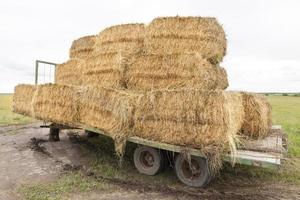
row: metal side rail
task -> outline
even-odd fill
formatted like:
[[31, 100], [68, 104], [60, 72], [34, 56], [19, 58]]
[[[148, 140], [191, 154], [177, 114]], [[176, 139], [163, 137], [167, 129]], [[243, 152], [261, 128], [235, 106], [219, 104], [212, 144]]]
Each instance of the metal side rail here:
[[[223, 161], [238, 164], [261, 167], [266, 168], [276, 168], [280, 166], [283, 155], [282, 153], [274, 152], [263, 152], [252, 150], [238, 150], [234, 158], [229, 154], [223, 155]], [[179, 153], [183, 152], [187, 152], [191, 155], [205, 157], [205, 156], [200, 150], [192, 148], [188, 148], [183, 146], [169, 144], [150, 140], [133, 136], [135, 137], [129, 137], [126, 141], [130, 142], [143, 145], [152, 147], [165, 150]], [[75, 127], [78, 129], [86, 130], [104, 135], [109, 136], [109, 134], [106, 134], [103, 130], [82, 125], [78, 125], [76, 126], [70, 125], [65, 128]], [[278, 126], [274, 126], [273, 129], [282, 129]], [[283, 143], [278, 143], [281, 145]]]
[[[281, 159], [282, 155], [280, 154], [276, 154], [260, 152], [243, 150], [238, 150], [236, 154], [233, 159], [231, 155], [229, 154], [223, 156], [223, 160], [227, 162], [233, 162], [237, 164], [256, 166], [266, 168], [274, 168], [278, 167], [281, 163]], [[166, 150], [174, 152], [180, 153], [184, 150], [190, 154], [196, 156], [205, 157], [205, 156], [200, 150], [174, 145], [149, 140], [137, 137], [131, 137], [127, 139], [127, 141], [152, 147]]]
[[[253, 150], [238, 150], [234, 158], [234, 163], [239, 164], [245, 165], [256, 166], [266, 168], [276, 168], [281, 165], [282, 153], [265, 152], [261, 152]], [[205, 155], [199, 150], [191, 148], [159, 142], [146, 139], [138, 137], [129, 137], [126, 141], [130, 142], [143, 145], [161, 149], [179, 153], [184, 152], [182, 151], [188, 152], [192, 155], [196, 156], [205, 157]], [[84, 129], [106, 135], [104, 132], [98, 129], [85, 127]], [[229, 154], [223, 156], [223, 160], [227, 162], [233, 162], [232, 156]], [[282, 129], [278, 126], [274, 126], [273, 129]]]

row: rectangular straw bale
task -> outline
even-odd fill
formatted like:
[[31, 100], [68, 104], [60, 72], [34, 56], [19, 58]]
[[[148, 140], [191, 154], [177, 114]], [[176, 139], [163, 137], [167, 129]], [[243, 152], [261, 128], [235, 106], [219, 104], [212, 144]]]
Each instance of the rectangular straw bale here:
[[36, 90], [36, 86], [34, 85], [24, 84], [20, 84], [15, 87], [15, 89], [13, 97], [13, 107], [12, 105], [13, 112], [29, 116], [33, 116], [33, 109], [32, 100]]
[[242, 94], [243, 98], [243, 104], [245, 112], [245, 117], [244, 122], [242, 128], [242, 134], [245, 135], [255, 138], [262, 138], [268, 135], [270, 132], [272, 124], [271, 109], [271, 107], [267, 100], [264, 96], [258, 94], [248, 93], [243, 92]]
[[118, 25], [107, 28], [101, 32], [99, 33], [95, 47], [95, 50], [96, 54], [110, 53], [117, 52], [121, 52], [127, 54], [133, 54], [141, 51], [143, 47], [144, 38], [145, 32], [145, 28], [144, 24], [121, 24], [123, 25]]
[[127, 136], [132, 125], [132, 120], [133, 106], [132, 102], [133, 96], [129, 93], [122, 91], [109, 88], [97, 87], [86, 87], [82, 92], [81, 96], [80, 115], [81, 123], [104, 130], [108, 134], [115, 139]]
[[206, 59], [215, 64], [221, 62], [226, 53], [226, 39], [224, 31], [220, 24], [219, 24], [215, 18], [195, 17], [163, 17], [161, 18], [156, 18], [147, 26], [145, 40], [145, 48], [147, 52], [160, 54], [165, 53], [199, 53]]
[[95, 42], [96, 40], [96, 36], [92, 35], [90, 36], [85, 36], [73, 41], [72, 46], [71, 46], [69, 55], [71, 59], [74, 58], [80, 59], [84, 59], [91, 56], [93, 54]]
[[39, 85], [37, 88], [36, 93], [33, 99], [34, 115], [35, 118], [43, 120], [57, 123], [62, 124], [75, 124], [79, 121], [78, 105], [79, 99], [78, 95], [76, 91], [73, 87], [55, 84], [46, 84], [44, 85]]
[[62, 64], [60, 64], [56, 66], [55, 77], [55, 83], [63, 85], [75, 85], [79, 86], [82, 84], [83, 74], [82, 76], [82, 71], [85, 67], [85, 61], [80, 59], [70, 59], [70, 60]]
[[91, 86], [110, 87], [115, 88], [119, 88], [123, 87], [124, 83], [123, 79], [123, 72], [125, 64], [125, 62], [124, 58], [121, 53], [107, 53], [105, 54], [99, 54], [90, 58], [86, 60], [86, 65], [82, 67], [81, 71], [83, 72], [82, 85]]
[[244, 115], [241, 94], [237, 93], [232, 93], [221, 91], [182, 90], [181, 90], [164, 90], [148, 92], [140, 97], [136, 104], [136, 110], [134, 118], [134, 134], [140, 137], [167, 143], [192, 147], [200, 149], [204, 151], [212, 147], [220, 149], [227, 148], [225, 149], [235, 151], [235, 145], [234, 141], [237, 133], [241, 128]]
[[191, 88], [209, 90], [222, 89], [226, 89], [228, 85], [227, 75], [225, 69], [213, 65], [198, 54], [139, 54], [131, 57], [127, 63], [128, 64], [125, 73], [125, 78], [128, 89], [138, 90], [173, 89], [187, 89]]

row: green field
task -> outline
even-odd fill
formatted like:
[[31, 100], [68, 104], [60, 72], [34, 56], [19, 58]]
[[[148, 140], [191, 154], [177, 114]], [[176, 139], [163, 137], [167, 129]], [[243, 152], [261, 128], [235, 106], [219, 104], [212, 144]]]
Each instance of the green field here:
[[12, 95], [6, 94], [0, 94], [0, 126], [6, 125], [19, 124], [23, 124], [28, 123], [33, 121], [33, 119], [26, 117], [23, 116], [12, 112]]
[[270, 97], [267, 97], [272, 106], [272, 112], [273, 124], [279, 124], [283, 126], [284, 130], [288, 135], [289, 145], [289, 155], [292, 156], [300, 157], [300, 97], [280, 96], [268, 96]]

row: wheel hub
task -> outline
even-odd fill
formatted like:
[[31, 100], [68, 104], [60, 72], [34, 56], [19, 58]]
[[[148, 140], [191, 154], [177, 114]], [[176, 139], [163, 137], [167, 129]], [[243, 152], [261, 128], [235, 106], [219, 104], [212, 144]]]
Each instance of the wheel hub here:
[[183, 174], [185, 177], [186, 178], [192, 180], [198, 178], [201, 174], [201, 170], [199, 165], [196, 161], [192, 159], [190, 163], [186, 161], [183, 162], [182, 171], [183, 169]]
[[141, 163], [142, 163], [144, 167], [152, 167], [154, 164], [154, 158], [152, 154], [148, 152], [143, 152], [143, 154], [141, 156]]

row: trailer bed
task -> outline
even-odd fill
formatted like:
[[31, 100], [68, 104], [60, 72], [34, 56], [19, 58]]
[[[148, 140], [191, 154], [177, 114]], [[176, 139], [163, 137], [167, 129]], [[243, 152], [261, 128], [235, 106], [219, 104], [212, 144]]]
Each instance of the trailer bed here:
[[[283, 155], [285, 148], [281, 126], [272, 126], [272, 131], [277, 134], [272, 134], [268, 137], [261, 140], [253, 140], [245, 141], [245, 143], [237, 152], [233, 160], [231, 155], [227, 154], [223, 156], [223, 161], [245, 165], [256, 166], [266, 168], [275, 168], [280, 166]], [[187, 152], [191, 155], [205, 157], [205, 156], [201, 151], [197, 149], [184, 147], [182, 146], [169, 144], [142, 138], [138, 137], [129, 137], [126, 141], [147, 146], [179, 153], [183, 152]], [[82, 129], [94, 132], [105, 135], [107, 135], [101, 130], [89, 127], [81, 127]]]

